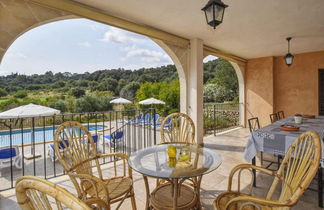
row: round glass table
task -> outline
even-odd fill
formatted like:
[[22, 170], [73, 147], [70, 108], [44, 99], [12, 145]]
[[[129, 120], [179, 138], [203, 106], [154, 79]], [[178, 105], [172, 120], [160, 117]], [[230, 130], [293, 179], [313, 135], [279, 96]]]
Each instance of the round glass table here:
[[[169, 188], [171, 192], [172, 204], [173, 209], [176, 209], [178, 205], [178, 196], [179, 198], [179, 203], [185, 203], [181, 197], [181, 194], [187, 194], [194, 197], [190, 199], [196, 199], [196, 204], [200, 206], [199, 195], [201, 179], [203, 175], [211, 172], [219, 167], [222, 162], [221, 156], [217, 153], [207, 148], [196, 145], [170, 144], [162, 144], [143, 149], [133, 153], [129, 158], [128, 163], [132, 169], [143, 175], [147, 194], [146, 208], [149, 209], [150, 203], [152, 203], [153, 195], [149, 190], [149, 186], [147, 177], [152, 177], [164, 180], [169, 183]], [[187, 179], [193, 180], [194, 186], [194, 195], [190, 194], [186, 187], [181, 184]], [[165, 189], [161, 189], [159, 190], [165, 194], [166, 185], [163, 185]], [[154, 189], [155, 194], [158, 194], [158, 190]], [[166, 201], [167, 197], [163, 197], [164, 201]], [[182, 193], [181, 189], [186, 191]]]

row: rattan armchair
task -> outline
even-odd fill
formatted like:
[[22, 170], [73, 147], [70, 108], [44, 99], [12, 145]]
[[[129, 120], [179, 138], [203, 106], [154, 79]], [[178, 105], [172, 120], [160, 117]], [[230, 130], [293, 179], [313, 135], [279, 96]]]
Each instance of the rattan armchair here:
[[[278, 210], [289, 209], [296, 204], [300, 197], [307, 188], [315, 176], [319, 166], [321, 153], [321, 144], [320, 139], [317, 133], [313, 131], [308, 131], [299, 136], [295, 142], [289, 148], [278, 171], [273, 171], [249, 164], [242, 164], [235, 167], [230, 173], [228, 187], [228, 191], [219, 195], [214, 202], [214, 207], [219, 210], [229, 210], [240, 209], [244, 210], [257, 209], [274, 209]], [[240, 186], [241, 172], [244, 170], [250, 170], [254, 169], [260, 172], [273, 176], [274, 180], [267, 194], [266, 198], [259, 198], [251, 195], [252, 189], [252, 182], [250, 188], [250, 194], [245, 194], [240, 192]], [[236, 192], [232, 191], [232, 181], [233, 177], [238, 171], [238, 191]], [[280, 193], [278, 199], [274, 200], [274, 193], [279, 187]], [[278, 186], [280, 182], [282, 186]]]
[[192, 120], [187, 114], [181, 113], [174, 113], [169, 115], [164, 119], [162, 123], [160, 133], [161, 131], [161, 144], [170, 143], [191, 144], [195, 144], [195, 128], [194, 124]]
[[[128, 156], [122, 153], [102, 154], [98, 154], [92, 136], [86, 128], [77, 122], [68, 121], [62, 124], [57, 130], [54, 137], [54, 144], [55, 152], [59, 160], [65, 171], [69, 176], [75, 187], [79, 198], [83, 200], [102, 200], [108, 205], [107, 209], [110, 209], [111, 204], [119, 202], [116, 208], [119, 209], [121, 205], [126, 198], [131, 198], [132, 208], [136, 209], [135, 197], [133, 187], [132, 170], [127, 164]], [[104, 176], [99, 162], [106, 158], [110, 158], [113, 162], [113, 177]], [[60, 152], [60, 146], [63, 144], [65, 148], [64, 154]], [[117, 161], [122, 162], [121, 166], [117, 165]], [[121, 174], [117, 173], [122, 171]]]
[[[22, 210], [31, 210], [40, 209], [44, 210], [59, 209], [88, 210], [92, 209], [84, 202], [61, 187], [46, 180], [36, 177], [28, 176], [17, 178], [16, 187], [16, 193], [17, 201], [20, 206]], [[96, 202], [92, 201], [90, 202], [93, 204]], [[97, 209], [100, 209], [100, 206], [97, 206]]]

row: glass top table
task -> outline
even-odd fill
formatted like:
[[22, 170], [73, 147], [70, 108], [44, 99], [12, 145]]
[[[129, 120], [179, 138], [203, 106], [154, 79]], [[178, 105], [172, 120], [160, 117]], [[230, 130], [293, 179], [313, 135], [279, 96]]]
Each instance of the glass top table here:
[[[188, 178], [200, 176], [211, 172], [216, 169], [221, 165], [222, 161], [221, 156], [217, 153], [207, 148], [194, 145], [168, 144], [164, 144], [162, 145], [158, 145], [140, 150], [132, 154], [129, 159], [128, 162], [131, 168], [136, 171], [144, 175], [151, 177], [166, 179], [175, 179]], [[175, 146], [176, 150], [172, 156], [174, 156], [175, 160], [172, 164], [170, 157], [170, 153], [167, 153], [170, 147]]]

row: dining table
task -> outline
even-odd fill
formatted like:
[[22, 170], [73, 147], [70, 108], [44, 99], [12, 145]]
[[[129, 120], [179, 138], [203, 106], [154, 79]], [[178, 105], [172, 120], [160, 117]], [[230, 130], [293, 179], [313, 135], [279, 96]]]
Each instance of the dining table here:
[[[303, 118], [301, 123], [295, 123], [294, 116], [291, 116], [280, 120], [252, 132], [245, 147], [244, 158], [246, 161], [251, 162], [255, 165], [256, 163], [255, 159], [258, 151], [275, 155], [283, 157], [289, 148], [292, 143], [296, 140], [298, 136], [307, 131], [313, 130], [317, 132], [322, 140], [322, 154], [318, 171], [317, 176], [318, 205], [323, 208], [323, 179], [324, 157], [324, 145], [323, 141], [324, 137], [324, 116], [311, 116], [307, 118]], [[300, 128], [296, 131], [289, 131], [285, 130], [280, 126], [288, 126]]]
[[[195, 202], [193, 205], [200, 208], [200, 187], [202, 176], [215, 170], [221, 165], [222, 159], [219, 154], [212, 150], [198, 145], [178, 144], [162, 144], [146, 148], [133, 153], [130, 156], [128, 162], [131, 168], [142, 175], [144, 180], [146, 191], [146, 209], [150, 209], [154, 203], [164, 203], [166, 208], [176, 209], [181, 205], [187, 205], [188, 202]], [[152, 177], [159, 180], [163, 180], [166, 184], [160, 185], [163, 187], [157, 187], [150, 193], [148, 178]], [[190, 179], [195, 179], [197, 185], [194, 187], [188, 187], [189, 185], [183, 183]], [[195, 201], [186, 200], [185, 195]], [[159, 199], [156, 195], [162, 195]], [[172, 153], [171, 149], [175, 149]]]

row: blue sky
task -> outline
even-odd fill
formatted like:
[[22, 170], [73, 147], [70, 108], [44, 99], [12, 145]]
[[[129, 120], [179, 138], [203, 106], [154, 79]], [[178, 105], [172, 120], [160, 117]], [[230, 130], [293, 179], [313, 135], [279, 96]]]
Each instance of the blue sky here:
[[[97, 70], [104, 69], [122, 68], [135, 70], [144, 67], [155, 67], [164, 65], [173, 64], [172, 60], [160, 47], [147, 37], [106, 25], [89, 20], [83, 19], [72, 19], [46, 24], [35, 28], [27, 32], [18, 38], [10, 47], [6, 53], [0, 65], [0, 75], [6, 75], [13, 72], [15, 73], [31, 75], [37, 73], [44, 73], [49, 70], [53, 72], [70, 72], [74, 73], [93, 72]], [[204, 60], [209, 60], [213, 58], [207, 58]]]

